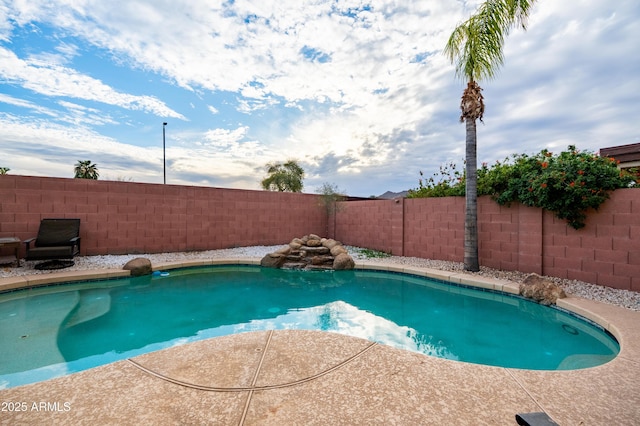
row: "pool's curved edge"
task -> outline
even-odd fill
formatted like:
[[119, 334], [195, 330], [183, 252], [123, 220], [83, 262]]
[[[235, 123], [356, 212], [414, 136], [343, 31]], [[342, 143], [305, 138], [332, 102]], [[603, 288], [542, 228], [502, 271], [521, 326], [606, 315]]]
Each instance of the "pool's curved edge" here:
[[86, 281], [90, 280], [126, 277], [130, 276], [130, 271], [119, 269], [96, 269], [94, 270], [70, 271], [62, 272], [58, 272], [43, 274], [25, 275], [21, 276], [0, 278], [0, 293], [8, 291], [26, 288], [46, 286], [65, 282]]
[[[130, 276], [130, 270], [114, 269], [105, 269], [83, 270], [55, 272], [40, 274], [26, 275], [11, 277], [4, 277], [0, 278], [0, 293], [25, 288], [33, 288], [61, 283], [81, 281], [97, 280], [126, 277]], [[239, 264], [252, 265], [260, 265], [260, 259], [250, 258], [225, 258], [226, 259], [191, 260], [176, 262], [159, 263], [152, 265], [152, 271], [166, 270], [191, 267], [218, 265], [235, 265]]]
[[[587, 319], [600, 326], [614, 337], [620, 345], [620, 351], [614, 359], [605, 365], [620, 359], [635, 360], [640, 359], [640, 312], [634, 311], [620, 307], [571, 295], [563, 299], [559, 299], [557, 303], [558, 307]], [[517, 295], [519, 294], [519, 283], [478, 276], [461, 272], [452, 272], [420, 267], [405, 267], [397, 265], [374, 263], [359, 261], [356, 265], [356, 269], [371, 269], [383, 271], [397, 272], [427, 277], [462, 285]]]
[[620, 307], [573, 296], [570, 296], [566, 298], [558, 300], [557, 306], [582, 316], [601, 326], [615, 337], [620, 346], [620, 351], [618, 355], [612, 362], [618, 359], [622, 359], [631, 360], [636, 363], [640, 356], [640, 312], [634, 311]]
[[219, 265], [236, 265], [240, 264], [247, 265], [260, 265], [260, 258], [222, 258], [220, 259], [211, 259], [187, 260], [180, 262], [172, 262], [158, 263], [153, 265], [152, 270], [155, 271], [167, 270], [192, 267]]
[[[612, 334], [620, 344], [620, 352], [614, 360], [622, 358], [630, 360], [640, 359], [640, 313], [620, 307], [573, 296], [558, 300], [557, 306], [586, 318], [599, 325]], [[448, 282], [513, 294], [519, 294], [519, 283], [477, 276], [461, 272], [451, 272], [427, 268], [396, 265], [364, 261], [357, 261], [354, 268], [404, 273], [436, 279]], [[58, 283], [124, 277], [129, 276], [131, 272], [121, 269], [98, 269], [92, 270], [58, 272], [5, 278], [0, 278], [0, 293], [17, 289], [50, 285]], [[153, 264], [153, 271], [213, 265], [260, 265], [260, 258], [222, 258], [217, 259], [190, 260]]]

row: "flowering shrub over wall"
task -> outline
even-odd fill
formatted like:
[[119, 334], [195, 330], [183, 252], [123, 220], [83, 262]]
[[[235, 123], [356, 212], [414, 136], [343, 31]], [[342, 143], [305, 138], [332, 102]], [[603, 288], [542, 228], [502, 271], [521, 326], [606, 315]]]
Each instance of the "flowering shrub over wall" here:
[[[560, 218], [566, 220], [573, 228], [578, 229], [585, 226], [586, 213], [589, 208], [597, 209], [609, 196], [609, 192], [616, 189], [629, 187], [636, 183], [637, 176], [632, 173], [618, 170], [616, 159], [596, 155], [587, 151], [578, 151], [575, 146], [569, 146], [567, 150], [555, 155], [546, 149], [535, 155], [531, 156], [524, 154], [515, 155], [490, 167], [485, 164], [478, 171], [478, 195], [491, 195], [499, 204], [504, 205], [516, 201], [528, 206], [543, 208], [553, 212]], [[437, 182], [432, 178], [424, 182], [420, 179], [420, 187], [410, 191], [409, 197], [419, 197], [464, 195], [464, 176], [455, 170], [455, 165], [451, 165], [447, 168], [441, 168]]]

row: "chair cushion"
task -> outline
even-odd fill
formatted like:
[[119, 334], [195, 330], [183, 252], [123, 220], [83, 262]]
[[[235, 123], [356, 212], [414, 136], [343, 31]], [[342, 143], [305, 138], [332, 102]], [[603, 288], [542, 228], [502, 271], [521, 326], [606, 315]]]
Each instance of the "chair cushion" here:
[[55, 246], [53, 247], [38, 247], [32, 248], [28, 251], [27, 255], [26, 260], [39, 260], [44, 259], [67, 258], [73, 258], [74, 254], [74, 246]]
[[49, 246], [57, 246], [69, 243], [72, 238], [79, 236], [80, 219], [44, 219], [41, 221], [35, 245], [40, 247]]

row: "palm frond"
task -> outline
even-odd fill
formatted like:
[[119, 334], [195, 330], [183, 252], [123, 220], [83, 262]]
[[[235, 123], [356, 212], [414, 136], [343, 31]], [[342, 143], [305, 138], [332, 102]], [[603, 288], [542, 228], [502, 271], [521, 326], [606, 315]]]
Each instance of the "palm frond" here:
[[476, 81], [493, 78], [504, 61], [503, 46], [510, 29], [517, 24], [525, 27], [529, 12], [532, 4], [535, 0], [488, 0], [481, 5], [476, 13], [455, 28], [448, 40], [443, 53], [456, 65], [456, 75], [468, 81]]

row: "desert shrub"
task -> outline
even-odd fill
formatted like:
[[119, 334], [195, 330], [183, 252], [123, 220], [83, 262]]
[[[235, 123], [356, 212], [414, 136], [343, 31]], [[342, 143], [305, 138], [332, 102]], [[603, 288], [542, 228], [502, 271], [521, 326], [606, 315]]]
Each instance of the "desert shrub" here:
[[[478, 171], [478, 195], [489, 195], [501, 205], [506, 205], [515, 201], [528, 206], [543, 208], [555, 213], [557, 217], [566, 220], [569, 225], [576, 229], [584, 227], [587, 212], [590, 208], [596, 210], [608, 198], [611, 191], [632, 186], [638, 182], [636, 173], [618, 170], [618, 162], [613, 158], [599, 156], [587, 151], [579, 151], [572, 144], [567, 150], [555, 155], [546, 149], [535, 155], [518, 154], [489, 166], [485, 163]], [[449, 196], [464, 195], [464, 175], [456, 171], [454, 165], [450, 165], [434, 175], [440, 179], [420, 180], [420, 187], [410, 192], [410, 197]]]

